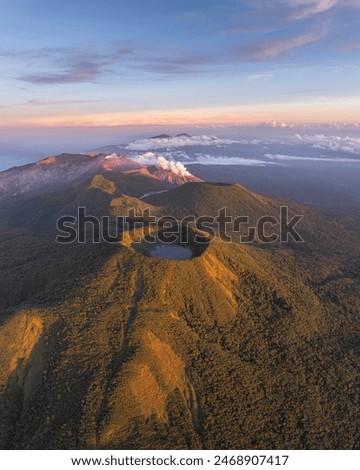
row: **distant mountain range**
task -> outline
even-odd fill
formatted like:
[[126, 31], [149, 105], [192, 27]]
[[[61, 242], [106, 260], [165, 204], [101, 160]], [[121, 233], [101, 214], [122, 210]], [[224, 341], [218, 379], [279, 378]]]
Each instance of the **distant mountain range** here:
[[130, 171], [147, 171], [149, 176], [160, 180], [169, 182], [176, 185], [185, 183], [191, 181], [200, 181], [200, 179], [187, 172], [187, 174], [179, 174], [173, 171], [161, 167], [153, 166], [146, 170], [146, 167], [128, 158], [115, 153], [109, 154], [100, 154], [93, 153], [89, 154], [64, 154], [48, 157], [35, 163], [13, 168], [0, 173], [0, 200], [8, 197], [12, 197], [29, 192], [38, 193], [52, 189], [60, 189], [61, 187], [70, 183], [79, 184], [99, 173], [112, 173]]
[[[158, 135], [151, 137], [151, 139], [169, 139], [173, 138], [173, 136], [166, 134], [162, 134]], [[178, 137], [184, 137], [191, 138], [191, 136], [189, 134], [185, 133], [181, 133], [174, 136], [177, 138]]]

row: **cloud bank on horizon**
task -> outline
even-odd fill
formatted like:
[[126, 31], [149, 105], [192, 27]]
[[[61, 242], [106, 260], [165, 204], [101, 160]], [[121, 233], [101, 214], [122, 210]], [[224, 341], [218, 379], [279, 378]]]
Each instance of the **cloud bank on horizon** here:
[[[150, 158], [155, 154], [150, 150], [159, 150], [166, 149], [167, 151], [189, 147], [214, 147], [223, 148], [232, 144], [245, 145], [260, 145], [270, 143], [283, 143], [286, 135], [286, 144], [299, 144], [299, 143], [323, 150], [340, 151], [347, 153], [360, 154], [360, 137], [346, 136], [339, 136], [328, 134], [301, 134], [297, 132], [298, 128], [293, 133], [294, 126], [288, 126], [284, 123], [278, 126], [273, 123], [266, 124], [262, 123], [257, 127], [264, 127], [286, 129], [290, 131], [282, 136], [275, 134], [270, 134], [268, 139], [245, 138], [239, 136], [236, 138], [222, 138], [207, 135], [191, 136], [187, 135], [183, 136], [154, 137], [136, 140], [129, 143], [124, 146], [125, 150], [136, 151], [146, 151], [141, 157], [145, 159]], [[355, 130], [359, 129], [356, 123], [352, 128]], [[305, 125], [303, 129], [308, 129]], [[349, 128], [346, 125], [344, 129]], [[181, 155], [181, 152], [176, 153]]]
[[[194, 164], [227, 166], [231, 165], [253, 167], [274, 167], [303, 164], [329, 165], [327, 164], [350, 165], [357, 172], [360, 168], [360, 137], [358, 137], [358, 126], [343, 125], [319, 126], [312, 128], [307, 125], [293, 127], [282, 123], [263, 123], [257, 126], [247, 127], [233, 126], [227, 129], [222, 128], [223, 133], [218, 136], [204, 134], [191, 136], [187, 135], [164, 138], [121, 139], [122, 143], [89, 148], [89, 134], [84, 141], [79, 135], [79, 129], [75, 129], [73, 134], [77, 136], [76, 147], [64, 147], [64, 139], [57, 143], [57, 150], [53, 148], [53, 141], [46, 142], [39, 139], [41, 146], [36, 149], [29, 147], [29, 141], [22, 142], [23, 148], [18, 148], [16, 143], [4, 142], [0, 134], [0, 171], [15, 166], [37, 161], [47, 156], [59, 154], [65, 151], [69, 153], [93, 152], [105, 154], [110, 159], [115, 155], [124, 155], [145, 166], [153, 165], [185, 175], [190, 165]], [[104, 143], [114, 142], [115, 128], [111, 137], [106, 139]], [[25, 151], [29, 148], [30, 152]]]
[[215, 122], [256, 122], [276, 120], [313, 121], [357, 121], [360, 73], [358, 57], [360, 45], [360, 2], [356, 0], [230, 0], [208, 0], [173, 2], [162, 0], [130, 2], [73, 1], [49, 2], [43, 0], [3, 2], [0, 20], [2, 39], [0, 50], [0, 64], [3, 72], [0, 81], [0, 125], [107, 125], [163, 122], [171, 124], [190, 121]]
[[[261, 167], [294, 164], [352, 164], [359, 170], [360, 160], [360, 138], [344, 136], [317, 134], [295, 133], [291, 127], [283, 126], [278, 128], [288, 132], [282, 135], [272, 133], [266, 139], [254, 138], [221, 139], [213, 136], [202, 135], [194, 136], [140, 139], [118, 147], [120, 153], [125, 152], [131, 158], [144, 165], [154, 165], [179, 174], [188, 174], [186, 165], [193, 164], [229, 166], [227, 165]], [[277, 129], [269, 125], [269, 129]]]
[[322, 135], [302, 135], [296, 134], [295, 137], [298, 141], [308, 144], [310, 144], [315, 148], [326, 150], [339, 151], [356, 154], [360, 154], [360, 138], [356, 137], [344, 136]]
[[172, 148], [170, 149], [192, 146], [224, 146], [235, 142], [230, 139], [222, 139], [217, 137], [205, 135], [195, 136], [187, 136], [163, 137], [157, 138], [155, 137], [137, 140], [129, 143], [126, 148], [132, 150], [140, 150], [161, 149]]

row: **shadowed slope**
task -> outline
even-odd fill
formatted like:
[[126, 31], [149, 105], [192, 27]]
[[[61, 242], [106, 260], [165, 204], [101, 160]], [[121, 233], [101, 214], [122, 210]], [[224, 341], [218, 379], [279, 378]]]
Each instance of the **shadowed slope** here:
[[[18, 396], [27, 403], [19, 409], [17, 400], [7, 407], [5, 423], [12, 423], [12, 443], [3, 440], [2, 446], [41, 448], [234, 448], [245, 447], [268, 448], [347, 448], [356, 446], [355, 418], [356, 360], [351, 340], [359, 333], [359, 325], [343, 314], [339, 320], [340, 307], [324, 294], [314, 292], [306, 273], [293, 271], [294, 256], [286, 253], [276, 255], [244, 245], [227, 245], [216, 238], [201, 257], [181, 262], [147, 258], [123, 246], [87, 279], [68, 274], [77, 288], [69, 296], [58, 286], [56, 297], [63, 300], [55, 305], [47, 305], [48, 290], [37, 296], [34, 307], [21, 308], [1, 327], [0, 334], [11, 339], [26, 315], [26, 324], [16, 343], [16, 349], [6, 349], [10, 343], [1, 341], [1, 355], [11, 364], [17, 364], [16, 371], [4, 367], [2, 402], [7, 403], [16, 377]], [[36, 378], [20, 379], [34, 361], [31, 351], [39, 344], [42, 335], [41, 361], [36, 360]], [[33, 321], [42, 327], [37, 329], [31, 327]]]
[[228, 213], [235, 216], [244, 214], [251, 215], [255, 213], [259, 216], [264, 215], [269, 211], [273, 211], [274, 205], [274, 201], [270, 199], [260, 196], [246, 189], [239, 184], [205, 183], [188, 183], [175, 189], [170, 192], [152, 195], [146, 198], [146, 201], [155, 206], [160, 206], [164, 207], [175, 216], [180, 217], [191, 214], [197, 216], [210, 215], [215, 217], [220, 209], [226, 207]]

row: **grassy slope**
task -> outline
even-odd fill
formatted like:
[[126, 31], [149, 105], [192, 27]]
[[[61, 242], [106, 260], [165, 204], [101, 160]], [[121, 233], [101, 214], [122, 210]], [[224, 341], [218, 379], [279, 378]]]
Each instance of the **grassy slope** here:
[[[2, 310], [0, 332], [0, 446], [14, 448], [259, 448], [354, 448], [359, 446], [358, 394], [359, 372], [359, 260], [358, 236], [309, 210], [305, 227], [309, 242], [304, 245], [276, 246], [266, 249], [252, 245], [225, 244], [216, 238], [202, 256], [181, 262], [147, 258], [124, 246], [56, 246], [51, 238], [32, 234], [22, 229], [2, 228], [0, 269]], [[148, 199], [159, 211], [172, 209], [179, 216], [190, 209], [197, 213], [216, 211], [227, 202], [231, 212], [246, 208], [259, 215], [277, 205], [236, 187], [205, 185], [186, 186]], [[122, 197], [120, 206], [133, 203], [133, 198]]]
[[65, 215], [77, 215], [77, 207], [86, 207], [87, 213], [99, 216], [110, 214], [109, 206], [112, 200], [123, 195], [134, 197], [140, 197], [147, 192], [173, 189], [174, 185], [157, 179], [140, 171], [125, 172], [109, 172], [96, 175], [88, 181], [76, 186], [71, 184], [59, 191], [49, 192], [39, 195], [28, 194], [19, 196], [2, 203], [0, 207], [0, 219], [8, 224], [17, 225], [36, 232], [46, 232], [54, 230], [58, 217]]

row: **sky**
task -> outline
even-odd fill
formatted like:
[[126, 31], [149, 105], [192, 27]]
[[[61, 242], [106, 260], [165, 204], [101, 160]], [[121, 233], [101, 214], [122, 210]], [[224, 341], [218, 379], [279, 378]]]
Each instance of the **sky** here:
[[272, 121], [301, 123], [340, 122], [360, 122], [360, 0], [183, 0], [179, 1], [147, 0], [51, 0], [0, 0], [0, 129], [12, 128], [140, 125], [223, 124], [248, 124]]

